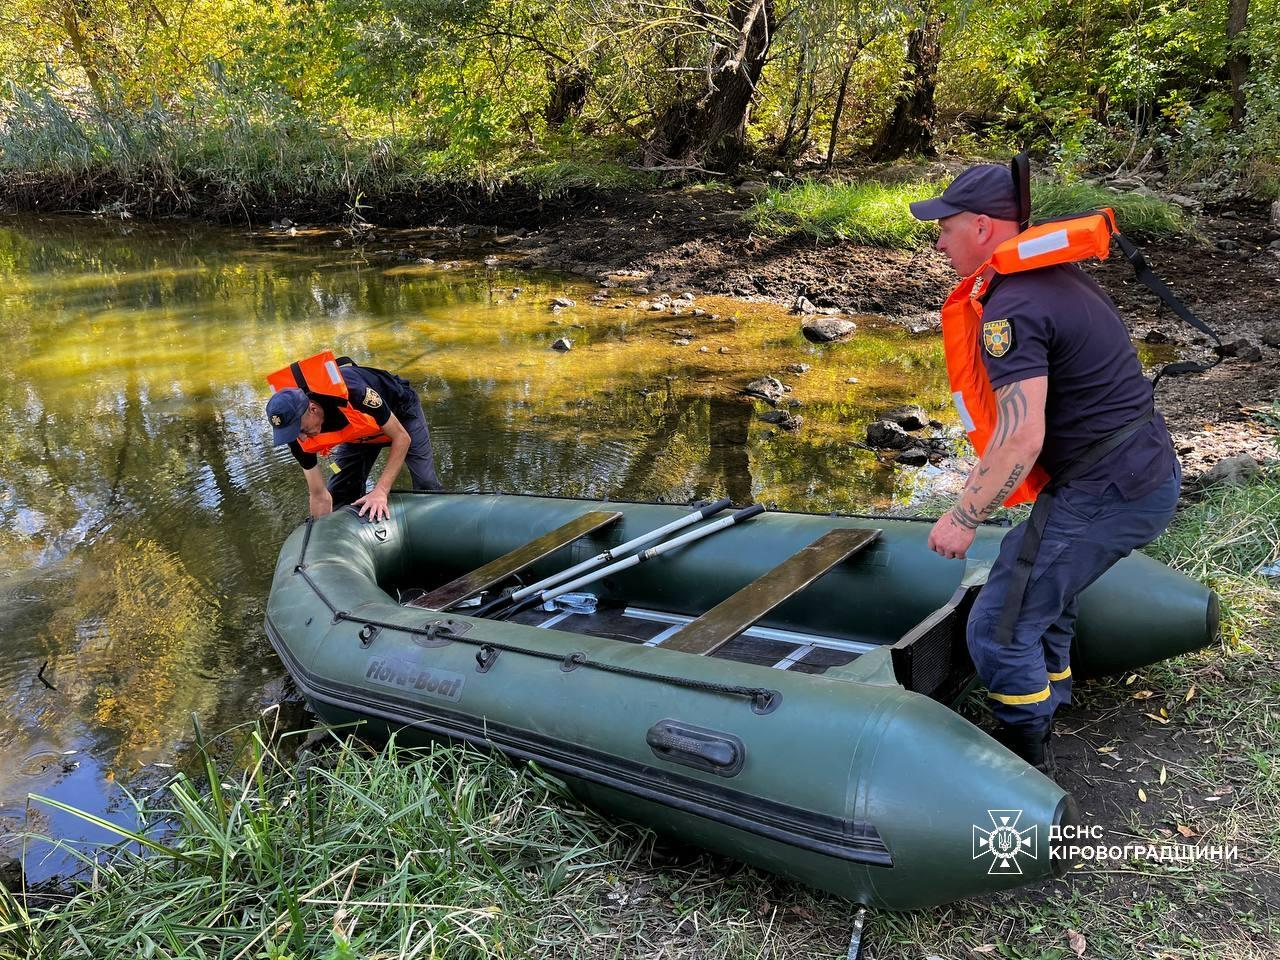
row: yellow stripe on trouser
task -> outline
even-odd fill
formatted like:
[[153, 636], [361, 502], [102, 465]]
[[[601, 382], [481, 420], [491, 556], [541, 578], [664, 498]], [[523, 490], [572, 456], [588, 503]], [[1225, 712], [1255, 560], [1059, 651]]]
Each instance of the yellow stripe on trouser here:
[[1001, 703], [1011, 705], [1018, 705], [1042, 702], [1050, 697], [1050, 689], [1047, 683], [1043, 690], [1029, 694], [1003, 694], [990, 691], [987, 695]]
[[1062, 672], [1054, 672], [1050, 671], [1047, 678], [1051, 681], [1060, 681], [1071, 677], [1071, 669], [1068, 665]]

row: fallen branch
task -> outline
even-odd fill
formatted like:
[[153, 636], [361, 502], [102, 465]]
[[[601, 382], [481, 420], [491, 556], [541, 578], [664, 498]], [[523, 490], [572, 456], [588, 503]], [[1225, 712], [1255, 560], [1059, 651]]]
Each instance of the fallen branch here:
[[48, 689], [56, 691], [57, 689], [53, 684], [44, 677], [44, 673], [48, 665], [48, 659], [42, 663], [42, 664], [37, 673], [37, 679]]
[[724, 176], [725, 172], [710, 170], [696, 164], [688, 165], [651, 166], [637, 165], [630, 165], [629, 168], [634, 170], [648, 172], [699, 172], [714, 176]]

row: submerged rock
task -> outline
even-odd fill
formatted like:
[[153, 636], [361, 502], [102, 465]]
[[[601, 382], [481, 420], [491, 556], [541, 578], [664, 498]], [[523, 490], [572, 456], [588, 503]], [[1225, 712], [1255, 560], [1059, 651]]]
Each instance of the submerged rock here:
[[785, 369], [789, 372], [795, 374], [804, 374], [810, 369], [810, 365], [803, 363], [793, 363], [786, 365]]
[[772, 404], [776, 404], [783, 396], [787, 392], [787, 388], [776, 378], [769, 376], [765, 376], [752, 381], [742, 390], [745, 394], [763, 399]]
[[552, 349], [559, 351], [566, 352], [570, 351], [572, 348], [573, 341], [566, 337], [560, 337], [551, 344]]
[[760, 415], [758, 419], [764, 422], [775, 425], [785, 430], [796, 431], [803, 425], [803, 417], [779, 410], [771, 410]]
[[567, 297], [559, 296], [552, 299], [551, 303], [553, 307], [564, 308], [568, 308], [576, 306], [576, 301]]
[[917, 446], [913, 446], [903, 451], [897, 458], [898, 463], [909, 466], [923, 466], [929, 462], [930, 452], [923, 447]]
[[879, 415], [881, 420], [887, 420], [895, 423], [907, 431], [914, 431], [922, 429], [929, 424], [929, 419], [923, 408], [915, 405], [902, 405], [886, 411]]
[[802, 325], [802, 333], [809, 341], [819, 343], [839, 342], [847, 339], [853, 335], [857, 328], [857, 324], [850, 320], [832, 317], [815, 317], [804, 321]]
[[917, 441], [912, 437], [898, 424], [889, 420], [879, 420], [871, 423], [867, 426], [866, 439], [867, 444], [874, 449], [903, 450], [915, 445]]
[[793, 312], [805, 314], [813, 314], [817, 313], [817, 308], [805, 295], [798, 296], [793, 306]]

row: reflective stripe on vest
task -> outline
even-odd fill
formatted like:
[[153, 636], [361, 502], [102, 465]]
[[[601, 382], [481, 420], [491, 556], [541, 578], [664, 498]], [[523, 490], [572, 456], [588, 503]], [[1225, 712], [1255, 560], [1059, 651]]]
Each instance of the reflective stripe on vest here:
[[[955, 287], [942, 307], [942, 330], [950, 389], [964, 428], [980, 457], [986, 453], [997, 422], [996, 400], [981, 354], [983, 305], [978, 298], [987, 285], [981, 280], [989, 270], [997, 274], [1008, 274], [1093, 258], [1102, 259], [1108, 255], [1115, 217], [1109, 209], [1092, 214], [1033, 226], [999, 245], [987, 262]], [[1050, 480], [1048, 474], [1037, 464], [1025, 480], [1005, 501], [1006, 506], [1032, 501]]]
[[[328, 456], [334, 447], [344, 443], [385, 444], [391, 442], [373, 417], [351, 406], [347, 387], [340, 373], [337, 359], [331, 351], [323, 351], [314, 356], [295, 362], [268, 375], [267, 380], [275, 391], [290, 388], [300, 388], [314, 400], [318, 396], [337, 399], [336, 409], [347, 419], [347, 424], [339, 430], [329, 431], [313, 437], [299, 436], [297, 443], [302, 450], [321, 456]], [[298, 382], [297, 374], [301, 374], [302, 382]]]

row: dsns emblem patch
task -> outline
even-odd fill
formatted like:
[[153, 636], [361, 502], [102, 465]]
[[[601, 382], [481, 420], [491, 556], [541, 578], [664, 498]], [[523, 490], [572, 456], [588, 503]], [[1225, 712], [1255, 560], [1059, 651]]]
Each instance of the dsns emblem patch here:
[[1004, 356], [1012, 347], [1012, 341], [1013, 337], [1011, 325], [1008, 319], [983, 322], [983, 342], [986, 352], [990, 355], [997, 358]]

